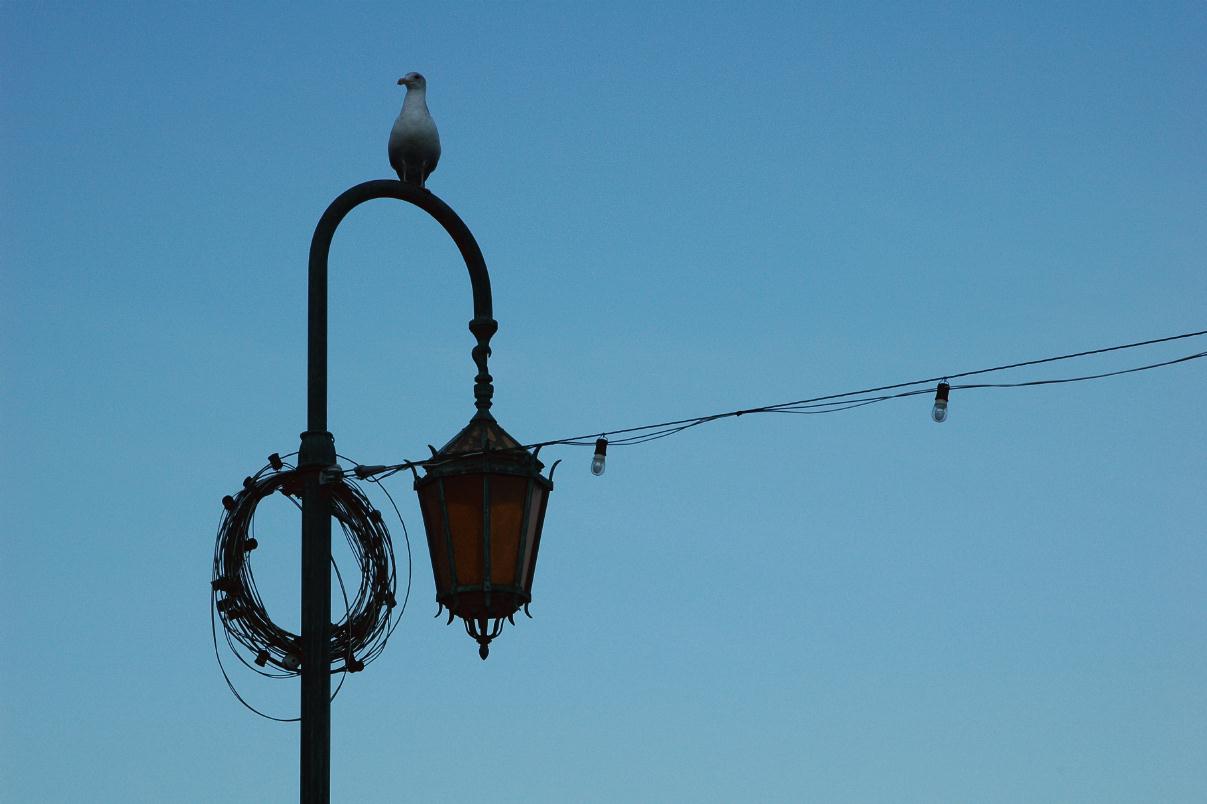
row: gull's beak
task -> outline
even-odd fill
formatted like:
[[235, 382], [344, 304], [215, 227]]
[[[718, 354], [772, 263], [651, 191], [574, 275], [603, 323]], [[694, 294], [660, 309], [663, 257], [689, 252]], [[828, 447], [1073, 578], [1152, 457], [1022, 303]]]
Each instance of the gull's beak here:
[[408, 85], [406, 80], [405, 77], [403, 78], [398, 79], [397, 84], [400, 85]]

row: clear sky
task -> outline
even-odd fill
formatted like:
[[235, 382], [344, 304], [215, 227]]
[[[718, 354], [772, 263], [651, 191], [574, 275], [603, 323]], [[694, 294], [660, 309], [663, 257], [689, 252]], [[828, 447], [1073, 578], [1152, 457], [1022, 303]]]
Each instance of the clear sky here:
[[[178, 4], [6, 2], [0, 44], [0, 371], [2, 467], [0, 778], [11, 802], [260, 802], [297, 800], [297, 727], [258, 719], [229, 695], [213, 658], [208, 611], [211, 552], [222, 499], [273, 452], [292, 452], [304, 423], [305, 262], [312, 228], [330, 199], [361, 180], [390, 177], [385, 144], [410, 70], [425, 72], [445, 152], [429, 186], [463, 216], [482, 246], [494, 283], [496, 416], [527, 442], [761, 405], [1207, 328], [1207, 10], [1202, 3], [628, 4]], [[933, 424], [926, 395], [828, 416], [753, 416], [719, 422], [647, 445], [613, 449], [603, 478], [589, 475], [590, 450], [562, 448], [542, 546], [530, 619], [508, 628], [483, 663], [463, 630], [439, 620], [416, 501], [403, 475], [391, 482], [415, 542], [412, 604], [383, 656], [345, 686], [333, 707], [333, 799], [342, 802], [1193, 802], [1207, 791], [1207, 415], [1207, 368], [1202, 361], [1096, 383], [953, 394], [949, 421]], [[449, 239], [419, 210], [384, 200], [357, 210], [340, 229], [332, 255], [331, 424], [340, 452], [366, 464], [420, 457], [460, 429], [473, 412], [469, 282]], [[298, 521], [281, 499], [265, 506], [256, 574], [274, 619], [297, 628]], [[1117, 369], [1206, 349], [1201, 339], [1004, 374], [1022, 381]], [[296, 715], [297, 685], [237, 676], [247, 697], [277, 715]]]

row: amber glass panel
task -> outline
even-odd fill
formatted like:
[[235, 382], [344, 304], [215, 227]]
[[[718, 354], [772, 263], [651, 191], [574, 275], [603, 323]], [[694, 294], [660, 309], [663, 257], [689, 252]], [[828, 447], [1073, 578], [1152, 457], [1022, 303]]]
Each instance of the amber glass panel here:
[[548, 491], [534, 482], [529, 509], [526, 531], [523, 536], [524, 561], [521, 572], [520, 589], [530, 593], [535, 562], [535, 551], [543, 516]]
[[449, 589], [452, 583], [449, 571], [448, 553], [444, 533], [444, 518], [439, 502], [439, 481], [428, 485], [421, 490], [419, 496], [427, 534], [428, 544], [438, 593]]
[[481, 585], [484, 580], [483, 535], [483, 474], [444, 477], [445, 503], [448, 515], [452, 541], [457, 584], [462, 585]]
[[523, 510], [528, 482], [526, 477], [503, 475], [491, 475], [491, 579], [494, 584], [512, 587], [515, 583], [517, 553], [520, 542]]

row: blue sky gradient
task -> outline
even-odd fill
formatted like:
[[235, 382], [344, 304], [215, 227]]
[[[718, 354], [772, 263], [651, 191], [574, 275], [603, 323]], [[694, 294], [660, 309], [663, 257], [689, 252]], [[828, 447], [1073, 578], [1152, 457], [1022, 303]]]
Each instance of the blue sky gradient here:
[[[0, 412], [5, 423], [0, 601], [4, 601], [0, 775], [13, 802], [294, 801], [297, 796], [297, 727], [257, 719], [229, 696], [211, 653], [207, 587], [221, 497], [304, 430], [305, 263], [311, 233], [324, 207], [350, 184], [390, 176], [385, 140], [403, 98], [398, 76], [423, 71], [445, 152], [428, 186], [459, 212], [480, 242], [494, 281], [496, 416], [513, 435], [530, 442], [809, 397], [1207, 328], [1207, 8], [1176, 2], [1153, 4], [655, 4], [459, 4], [430, 9], [392, 4], [106, 5], [8, 3], [0, 39], [0, 272]], [[347, 683], [333, 706], [333, 801], [595, 802], [1194, 802], [1207, 790], [1205, 369], [1202, 361], [1102, 382], [953, 394], [949, 421], [932, 424], [927, 395], [827, 416], [751, 416], [717, 422], [650, 445], [612, 448], [604, 477], [589, 475], [590, 449], [561, 448], [534, 591], [534, 617], [506, 630], [484, 663], [463, 631], [439, 622], [417, 504], [402, 475], [390, 483], [415, 543], [412, 604], [383, 657]], [[417, 458], [449, 439], [473, 413], [469, 286], [457, 252], [436, 224], [404, 204], [379, 201], [357, 210], [338, 231], [331, 257], [331, 425], [340, 452], [366, 464]], [[284, 500], [264, 503], [256, 570], [267, 606], [282, 626], [297, 628], [298, 519]], [[1007, 382], [1108, 371], [1203, 350], [1202, 339], [1002, 374]], [[241, 676], [241, 689], [267, 711], [296, 714], [297, 686]]]

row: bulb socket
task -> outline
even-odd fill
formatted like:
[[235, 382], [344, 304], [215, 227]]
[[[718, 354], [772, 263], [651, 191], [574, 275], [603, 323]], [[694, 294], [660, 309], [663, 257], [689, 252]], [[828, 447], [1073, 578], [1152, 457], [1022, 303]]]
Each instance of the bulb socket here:
[[238, 590], [238, 581], [233, 578], [227, 577], [221, 577], [211, 581], [211, 589], [215, 591], [234, 592]]

